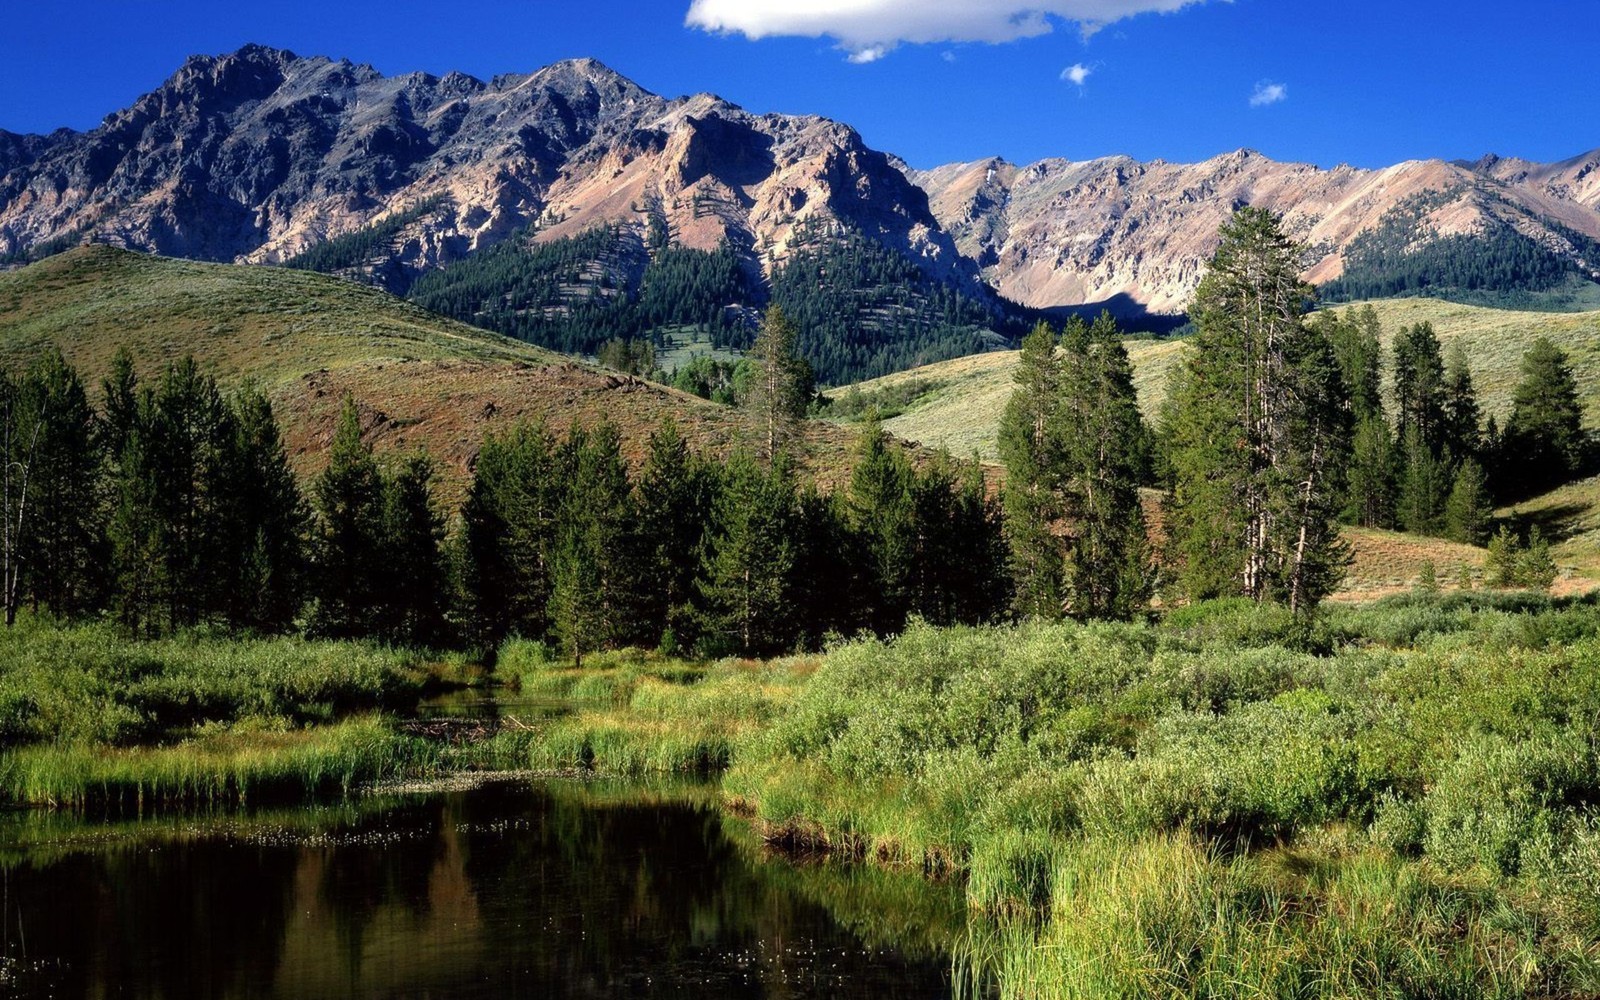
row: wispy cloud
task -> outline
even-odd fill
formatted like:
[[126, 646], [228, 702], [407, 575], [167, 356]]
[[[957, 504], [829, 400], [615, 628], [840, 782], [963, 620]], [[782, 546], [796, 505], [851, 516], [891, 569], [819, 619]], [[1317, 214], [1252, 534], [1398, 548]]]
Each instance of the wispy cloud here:
[[1124, 18], [1151, 12], [1172, 12], [1207, 0], [805, 0], [692, 0], [684, 23], [709, 32], [742, 35], [752, 40], [776, 36], [828, 37], [834, 39], [853, 62], [872, 62], [902, 43], [982, 42], [997, 43], [1047, 34], [1060, 22], [1074, 23], [1086, 35]]
[[1081, 63], [1077, 63], [1062, 70], [1060, 74], [1060, 79], [1081, 88], [1093, 71], [1092, 67], [1087, 66]]
[[1286, 84], [1274, 82], [1269, 80], [1258, 81], [1249, 99], [1249, 106], [1254, 107], [1262, 107], [1279, 103], [1287, 99], [1288, 94]]

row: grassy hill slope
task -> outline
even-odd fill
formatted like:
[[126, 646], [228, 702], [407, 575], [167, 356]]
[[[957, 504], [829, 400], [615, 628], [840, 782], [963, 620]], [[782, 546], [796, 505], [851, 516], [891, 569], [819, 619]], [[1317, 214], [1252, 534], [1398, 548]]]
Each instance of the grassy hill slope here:
[[[1537, 336], [1548, 336], [1571, 357], [1590, 428], [1600, 428], [1600, 311], [1563, 314], [1501, 310], [1420, 298], [1374, 301], [1387, 339], [1404, 326], [1431, 321], [1445, 348], [1458, 343], [1465, 349], [1484, 410], [1503, 421], [1509, 410], [1523, 352]], [[997, 426], [1011, 392], [1017, 352], [1003, 351], [969, 356], [901, 372], [834, 392], [836, 397], [855, 390], [867, 397], [893, 398], [898, 412], [883, 422], [889, 431], [911, 441], [995, 462]], [[1439, 540], [1386, 531], [1346, 529], [1356, 557], [1339, 598], [1362, 601], [1414, 586], [1424, 563], [1432, 562], [1442, 586], [1453, 587], [1463, 566], [1480, 582], [1483, 550]], [[1556, 592], [1581, 592], [1600, 584], [1600, 478], [1568, 486], [1498, 513], [1522, 524], [1537, 523], [1554, 544], [1553, 554], [1563, 569]], [[1127, 344], [1141, 407], [1148, 418], [1154, 418], [1164, 397], [1167, 381], [1188, 348], [1182, 341], [1129, 340]]]
[[[1576, 374], [1589, 425], [1600, 429], [1600, 311], [1565, 314], [1500, 310], [1420, 298], [1373, 301], [1384, 328], [1385, 344], [1401, 327], [1431, 321], [1445, 349], [1459, 343], [1466, 352], [1484, 411], [1503, 421], [1508, 414], [1523, 352], [1537, 336], [1546, 336], [1568, 353]], [[1011, 390], [1017, 351], [1002, 351], [954, 359], [860, 383], [855, 388], [867, 395], [909, 383], [921, 383], [920, 392], [900, 413], [884, 422], [887, 429], [903, 438], [968, 456], [975, 451], [986, 459], [994, 459], [998, 423]], [[1155, 417], [1165, 393], [1166, 381], [1186, 350], [1182, 342], [1133, 340], [1127, 341], [1141, 407], [1149, 419]]]
[[[559, 433], [575, 420], [588, 425], [607, 417], [621, 426], [627, 451], [637, 458], [650, 431], [670, 415], [695, 446], [724, 451], [738, 439], [737, 415], [723, 407], [665, 387], [616, 373], [428, 313], [380, 291], [318, 274], [286, 269], [195, 263], [91, 245], [0, 276], [0, 367], [21, 368], [54, 343], [87, 378], [93, 399], [119, 345], [128, 345], [143, 376], [190, 352], [225, 384], [252, 377], [273, 399], [297, 473], [308, 475], [320, 469], [341, 400], [349, 392], [362, 406], [364, 432], [381, 453], [424, 448], [441, 463], [446, 503], [459, 499], [483, 435], [524, 418], [541, 419]], [[853, 431], [819, 423], [807, 430], [814, 465], [825, 481], [838, 474], [854, 436]]]

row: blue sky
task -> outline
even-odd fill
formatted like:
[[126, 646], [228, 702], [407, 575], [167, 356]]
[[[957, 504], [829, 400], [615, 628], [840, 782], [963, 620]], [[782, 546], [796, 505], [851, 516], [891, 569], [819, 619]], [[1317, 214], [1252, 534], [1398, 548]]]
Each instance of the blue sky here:
[[463, 71], [482, 77], [529, 70], [567, 57], [594, 56], [654, 92], [670, 96], [709, 90], [754, 111], [822, 114], [849, 122], [875, 147], [899, 154], [918, 167], [995, 155], [1023, 164], [1049, 155], [1080, 159], [1111, 154], [1189, 162], [1247, 145], [1277, 159], [1376, 167], [1412, 157], [1474, 158], [1486, 152], [1554, 161], [1600, 146], [1600, 75], [1593, 63], [1600, 8], [1597, 0], [1319, 0], [651, 0], [386, 2], [274, 0], [273, 4], [183, 0], [59, 3], [14, 4], [0, 32], [0, 128], [21, 132], [88, 127], [157, 85], [191, 53], [226, 53], [250, 41], [372, 64], [384, 73]]

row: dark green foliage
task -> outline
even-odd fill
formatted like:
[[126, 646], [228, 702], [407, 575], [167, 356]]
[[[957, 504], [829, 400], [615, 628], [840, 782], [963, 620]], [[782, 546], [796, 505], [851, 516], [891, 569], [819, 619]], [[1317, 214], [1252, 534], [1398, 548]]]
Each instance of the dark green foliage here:
[[447, 196], [439, 195], [427, 199], [408, 209], [358, 230], [340, 235], [313, 246], [283, 262], [285, 268], [332, 273], [360, 267], [392, 253], [394, 240], [406, 227], [428, 218], [447, 206]]
[[472, 639], [484, 649], [494, 649], [510, 634], [541, 638], [548, 629], [549, 567], [558, 515], [566, 483], [557, 476], [554, 441], [544, 428], [520, 423], [503, 436], [487, 436], [477, 458], [474, 478], [462, 509], [464, 551], [463, 584], [470, 604], [469, 620]]
[[940, 454], [912, 483], [914, 539], [911, 567], [910, 601], [914, 614], [933, 624], [976, 624], [993, 620], [1009, 599], [1007, 551], [998, 501], [989, 497], [981, 467], [976, 462], [962, 467]]
[[[1557, 289], [1581, 273], [1572, 261], [1518, 231], [1508, 223], [1491, 221], [1484, 233], [1437, 237], [1426, 222], [1428, 215], [1461, 195], [1459, 188], [1420, 194], [1388, 211], [1377, 226], [1358, 235], [1346, 249], [1344, 275], [1321, 286], [1320, 292], [1330, 302], [1424, 294], [1455, 300], [1505, 306], [1538, 301], [1533, 294]], [[1600, 248], [1594, 241], [1561, 225], [1545, 220], [1590, 259], [1595, 259]], [[1419, 242], [1419, 233], [1431, 238]]]
[[1007, 484], [1004, 496], [1005, 532], [1010, 554], [1014, 609], [1021, 617], [1057, 618], [1063, 613], [1064, 554], [1052, 526], [1060, 513], [1051, 475], [1058, 462], [1059, 441], [1054, 432], [1060, 400], [1062, 373], [1056, 336], [1046, 323], [1039, 323], [1023, 341], [1014, 380], [1016, 385], [1001, 419], [998, 444], [1000, 457], [1007, 470]]
[[1317, 312], [1312, 324], [1328, 340], [1338, 364], [1351, 411], [1357, 421], [1383, 412], [1381, 390], [1382, 351], [1379, 339], [1380, 327], [1376, 310], [1369, 304], [1358, 310], [1350, 309], [1340, 314], [1331, 309]]
[[898, 381], [870, 392], [863, 392], [858, 385], [852, 385], [843, 392], [823, 399], [824, 415], [847, 420], [865, 419], [874, 414], [878, 420], [888, 420], [902, 413], [919, 399], [934, 389], [936, 384], [923, 379], [914, 378]]
[[1454, 345], [1449, 353], [1442, 392], [1443, 400], [1442, 450], [1455, 463], [1480, 456], [1482, 447], [1481, 414], [1465, 352], [1459, 345]]
[[326, 469], [317, 480], [313, 491], [318, 518], [315, 552], [317, 565], [316, 593], [317, 603], [310, 630], [316, 634], [336, 638], [373, 635], [384, 621], [380, 609], [384, 588], [393, 582], [396, 567], [385, 561], [386, 519], [386, 492], [384, 478], [368, 444], [361, 440], [359, 412], [353, 399], [346, 397], [341, 409]]
[[911, 608], [917, 528], [915, 488], [917, 477], [903, 451], [891, 446], [876, 419], [867, 421], [861, 432], [847, 502], [850, 526], [858, 541], [862, 578], [860, 611], [865, 625], [881, 635], [899, 629]]
[[644, 642], [655, 642], [670, 629], [677, 642], [687, 647], [695, 643], [695, 582], [716, 483], [715, 472], [704, 460], [692, 454], [674, 422], [667, 421], [651, 435], [648, 454], [636, 487], [637, 526], [640, 549], [636, 630]]
[[737, 391], [739, 366], [743, 365], [747, 376], [743, 381], [748, 384], [749, 361], [736, 362], [715, 359], [708, 356], [701, 355], [694, 357], [686, 364], [674, 372], [671, 383], [678, 390], [728, 405], [738, 405]]
[[1566, 354], [1547, 339], [1541, 337], [1530, 346], [1522, 361], [1521, 377], [1514, 394], [1512, 411], [1501, 438], [1498, 465], [1499, 493], [1506, 497], [1519, 497], [1536, 493], [1567, 480], [1581, 469], [1585, 460], [1586, 442], [1582, 428], [1582, 407], [1578, 400], [1576, 382]]
[[1398, 522], [1405, 531], [1428, 535], [1443, 534], [1445, 503], [1451, 489], [1451, 473], [1449, 465], [1424, 444], [1420, 434], [1413, 429], [1405, 441], [1403, 469], [1398, 498]]
[[629, 375], [650, 377], [654, 373], [656, 365], [654, 346], [648, 341], [614, 338], [601, 345], [597, 353], [598, 363]]
[[1348, 554], [1333, 520], [1344, 500], [1351, 423], [1339, 368], [1327, 339], [1301, 321], [1311, 291], [1298, 278], [1301, 252], [1269, 211], [1242, 208], [1222, 230], [1222, 241], [1190, 311], [1199, 330], [1172, 392], [1166, 428], [1173, 486], [1167, 502], [1169, 546], [1181, 590], [1193, 599], [1226, 594], [1282, 601], [1298, 612], [1308, 612], [1340, 581]]
[[750, 331], [738, 307], [751, 301], [738, 253], [725, 241], [711, 252], [672, 246], [648, 252], [632, 230], [602, 226], [575, 237], [536, 242], [528, 232], [520, 232], [449, 267], [421, 276], [411, 289], [409, 298], [429, 310], [567, 353], [592, 354], [611, 339], [659, 341], [667, 329], [693, 326], [708, 332], [715, 346], [745, 347]]
[[569, 485], [560, 508], [551, 559], [549, 613], [554, 635], [576, 662], [587, 652], [611, 648], [634, 637], [635, 543], [632, 534], [636, 529], [630, 480], [620, 452], [620, 437], [616, 426], [605, 422], [590, 433], [574, 427], [561, 449], [560, 467], [570, 471]]
[[707, 533], [709, 540], [699, 583], [705, 614], [706, 632], [725, 648], [748, 656], [781, 651], [793, 641], [796, 632], [793, 599], [792, 570], [795, 563], [795, 536], [796, 494], [791, 470], [783, 461], [769, 468], [740, 452], [726, 466]]
[[811, 229], [797, 233], [798, 247], [772, 274], [772, 298], [799, 327], [798, 352], [811, 363], [821, 384], [838, 385], [867, 379], [903, 369], [984, 350], [994, 339], [985, 332], [1008, 329], [1008, 319], [997, 302], [973, 298], [953, 286], [930, 279], [914, 262], [852, 228], [833, 232]]
[[1365, 527], [1390, 528], [1395, 525], [1398, 484], [1398, 456], [1389, 426], [1380, 413], [1359, 418], [1354, 432], [1346, 505], [1344, 513], [1345, 520]]
[[1457, 466], [1449, 496], [1444, 509], [1444, 535], [1454, 541], [1475, 546], [1484, 544], [1488, 537], [1490, 524], [1493, 518], [1493, 506], [1488, 490], [1487, 478], [1482, 467], [1475, 460], [1468, 458]]
[[389, 571], [386, 582], [380, 588], [382, 615], [377, 634], [393, 643], [412, 646], [435, 647], [443, 645], [447, 636], [445, 615], [450, 585], [443, 549], [445, 534], [444, 520], [434, 506], [431, 491], [435, 472], [432, 460], [421, 454], [407, 457], [384, 482], [382, 556]]
[[242, 555], [224, 598], [228, 618], [234, 625], [260, 632], [288, 631], [305, 601], [309, 511], [288, 464], [276, 420], [268, 400], [254, 384], [247, 384], [233, 397], [234, 433], [229, 489], [237, 528], [235, 543]]
[[213, 622], [236, 628], [273, 631], [289, 627], [302, 602], [304, 509], [290, 473], [268, 402], [250, 386], [229, 401], [189, 357], [167, 368], [157, 388], [139, 388], [127, 358], [120, 355], [106, 387], [108, 418], [101, 438], [107, 448], [122, 442], [108, 464], [113, 603], [127, 627], [150, 634]]
[[20, 589], [8, 595], [8, 612], [22, 601], [64, 617], [74, 617], [97, 607], [106, 587], [107, 556], [100, 490], [101, 459], [97, 439], [97, 422], [80, 377], [54, 348], [42, 356], [19, 382], [2, 385], [10, 446], [3, 457], [12, 470], [6, 478], [6, 515], [21, 573], [10, 581]]
[[811, 368], [796, 352], [798, 329], [779, 305], [775, 304], [768, 308], [748, 359], [751, 367], [749, 380], [740, 395], [740, 402], [747, 412], [752, 442], [757, 454], [771, 469], [783, 453], [797, 441], [800, 421], [805, 415], [815, 386]]
[[1137, 404], [1129, 361], [1116, 322], [1104, 311], [1089, 327], [1080, 320], [1069, 321], [1064, 331], [1061, 385], [1052, 431], [1057, 439], [1058, 467], [1051, 472], [1069, 534], [1065, 581], [1065, 601], [1068, 612], [1078, 618], [1127, 618], [1144, 605], [1154, 574], [1148, 548], [1138, 485], [1142, 478], [1146, 431]]
[[1555, 580], [1558, 571], [1549, 550], [1549, 546], [1536, 525], [1531, 529], [1526, 543], [1517, 537], [1507, 525], [1503, 524], [1488, 543], [1488, 552], [1484, 566], [1485, 583], [1491, 587], [1519, 587], [1546, 591]]
[[1411, 435], [1414, 431], [1420, 445], [1436, 456], [1440, 455], [1445, 441], [1445, 373], [1440, 344], [1431, 324], [1425, 322], [1399, 331], [1392, 346], [1396, 404], [1396, 437], [1410, 448]]

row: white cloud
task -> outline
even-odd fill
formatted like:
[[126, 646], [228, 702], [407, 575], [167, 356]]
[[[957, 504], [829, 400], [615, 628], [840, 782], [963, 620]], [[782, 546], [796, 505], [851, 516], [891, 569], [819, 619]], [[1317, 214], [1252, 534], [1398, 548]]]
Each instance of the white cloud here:
[[1062, 70], [1059, 79], [1073, 84], [1081, 88], [1094, 70], [1080, 62]]
[[954, 51], [946, 50], [941, 54], [941, 58], [948, 63], [952, 63], [956, 62], [958, 57]]
[[1249, 106], [1254, 107], [1262, 107], [1278, 103], [1287, 99], [1287, 88], [1285, 84], [1273, 82], [1269, 80], [1264, 80], [1257, 83], [1249, 99]]
[[977, 42], [996, 43], [1048, 34], [1058, 21], [1075, 23], [1086, 36], [1116, 21], [1142, 13], [1175, 11], [1206, 0], [692, 0], [685, 25], [716, 33], [743, 35], [752, 40], [776, 36], [830, 37], [857, 62], [873, 62], [901, 43]]

